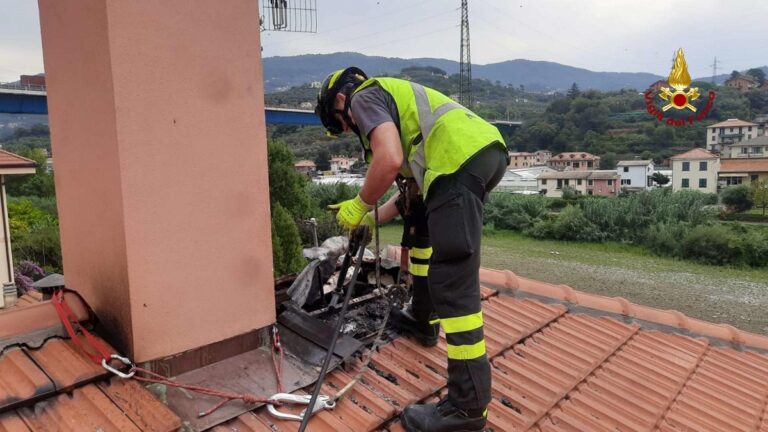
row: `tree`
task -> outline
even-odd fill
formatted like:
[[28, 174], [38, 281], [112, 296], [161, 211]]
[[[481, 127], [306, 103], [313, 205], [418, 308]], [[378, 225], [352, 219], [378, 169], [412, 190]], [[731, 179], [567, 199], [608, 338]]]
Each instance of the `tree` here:
[[330, 170], [330, 157], [329, 152], [325, 149], [321, 149], [318, 153], [314, 160], [316, 167], [318, 171], [326, 171]]
[[660, 186], [663, 186], [669, 183], [670, 179], [665, 175], [659, 172], [654, 172], [651, 176], [651, 180]]
[[268, 165], [269, 183], [270, 203], [273, 207], [278, 203], [284, 208], [296, 219], [300, 219], [308, 217], [311, 211], [310, 201], [305, 189], [306, 177], [295, 170], [293, 154], [286, 145], [279, 141], [269, 141], [268, 146]]
[[758, 81], [759, 85], [762, 85], [765, 81], [766, 77], [765, 73], [762, 69], [758, 68], [753, 68], [746, 71], [747, 75], [751, 75], [753, 77]]
[[750, 188], [746, 185], [738, 185], [736, 186], [732, 186], [725, 189], [721, 192], [721, 202], [732, 212], [742, 212], [748, 210], [754, 205], [750, 197]]
[[734, 79], [739, 77], [741, 75], [739, 71], [735, 70], [733, 70], [730, 75], [730, 79]]
[[616, 162], [617, 155], [611, 152], [610, 153], [606, 153], [601, 156], [600, 165], [600, 169], [607, 170], [611, 170], [615, 169], [617, 160]]
[[570, 99], [574, 99], [582, 94], [577, 84], [574, 82], [570, 88], [567, 93], [567, 97]]
[[750, 197], [755, 206], [762, 208], [762, 215], [765, 216], [766, 208], [768, 205], [768, 179], [752, 182], [750, 189]]
[[6, 180], [6, 189], [8, 194], [15, 197], [24, 196], [51, 197], [55, 196], [55, 191], [53, 175], [46, 172], [47, 159], [43, 150], [39, 148], [31, 148], [24, 146], [17, 150], [17, 155], [34, 160], [37, 164], [36, 173], [32, 176], [28, 175], [22, 176], [12, 176]]
[[272, 230], [273, 271], [275, 277], [297, 272], [304, 267], [305, 262], [302, 257], [301, 242], [298, 229], [294, 221], [289, 212], [277, 202], [272, 208], [271, 226]]

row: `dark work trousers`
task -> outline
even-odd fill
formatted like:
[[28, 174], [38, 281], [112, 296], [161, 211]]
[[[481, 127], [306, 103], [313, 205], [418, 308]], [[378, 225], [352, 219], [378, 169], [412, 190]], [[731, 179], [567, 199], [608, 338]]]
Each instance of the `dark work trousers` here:
[[427, 220], [432, 249], [428, 277], [429, 293], [441, 326], [446, 333], [448, 357], [448, 397], [454, 405], [465, 410], [485, 409], [491, 400], [491, 371], [485, 348], [479, 278], [483, 207], [490, 191], [499, 183], [507, 168], [507, 152], [495, 144], [485, 148], [470, 158], [456, 173], [437, 178], [430, 187], [427, 199]]
[[429, 262], [432, 253], [426, 215], [426, 207], [415, 183], [409, 184], [402, 193], [396, 204], [404, 223], [401, 245], [409, 249], [409, 272], [411, 276], [412, 288], [411, 310], [414, 318], [420, 323], [425, 324], [433, 318], [434, 307], [430, 298], [428, 288], [428, 278]]

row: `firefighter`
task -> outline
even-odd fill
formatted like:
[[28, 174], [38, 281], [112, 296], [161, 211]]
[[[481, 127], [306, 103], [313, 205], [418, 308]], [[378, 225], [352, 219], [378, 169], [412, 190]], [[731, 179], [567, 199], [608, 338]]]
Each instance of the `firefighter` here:
[[404, 240], [411, 248], [411, 272], [414, 276], [413, 300], [408, 307], [393, 314], [394, 325], [416, 337], [421, 344], [431, 346], [437, 343], [437, 323], [446, 332], [448, 364], [448, 395], [436, 404], [411, 405], [404, 410], [401, 420], [407, 431], [431, 432], [482, 431], [486, 425], [487, 407], [491, 399], [491, 373], [485, 345], [479, 285], [480, 250], [483, 205], [489, 193], [500, 181], [508, 164], [507, 149], [498, 130], [469, 110], [437, 91], [406, 80], [384, 77], [368, 78], [363, 71], [354, 66], [331, 73], [322, 84], [315, 111], [331, 136], [351, 131], [359, 137], [369, 167], [363, 187], [355, 198], [330, 206], [338, 210], [337, 221], [344, 229], [352, 229], [362, 223], [373, 224], [372, 208], [398, 177], [407, 179], [407, 188], [380, 206], [378, 223], [382, 223], [396, 216], [399, 202], [401, 211], [423, 205], [422, 215], [407, 219]]

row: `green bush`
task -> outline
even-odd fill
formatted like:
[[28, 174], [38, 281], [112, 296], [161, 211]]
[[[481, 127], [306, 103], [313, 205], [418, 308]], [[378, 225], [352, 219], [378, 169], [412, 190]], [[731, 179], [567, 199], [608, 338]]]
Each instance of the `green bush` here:
[[546, 216], [548, 205], [547, 198], [536, 195], [522, 195], [502, 193], [495, 193], [490, 195], [490, 199], [484, 210], [484, 221], [498, 229], [504, 229], [522, 231], [532, 226], [541, 219]]
[[582, 210], [576, 206], [567, 206], [552, 223], [551, 229], [551, 233], [554, 238], [560, 240], [575, 240], [591, 242], [599, 242], [604, 240], [604, 236], [595, 225], [586, 218]]
[[31, 261], [39, 264], [49, 271], [61, 272], [62, 268], [62, 262], [58, 218], [48, 212], [56, 209], [50, 206], [51, 199], [10, 198], [8, 203], [9, 225], [14, 262]]
[[722, 225], [700, 225], [692, 229], [684, 238], [682, 244], [682, 252], [684, 257], [696, 260], [706, 264], [722, 265], [727, 264], [739, 264], [743, 263], [743, 243], [739, 235], [729, 228]]
[[674, 221], [672, 222], [663, 222], [652, 225], [645, 231], [642, 242], [647, 248], [656, 254], [666, 256], [679, 257], [683, 257], [682, 246], [683, 239], [685, 238], [690, 230], [690, 225], [685, 222]]
[[277, 202], [272, 208], [272, 240], [274, 277], [298, 272], [307, 264], [302, 256], [302, 251], [301, 242], [298, 229], [290, 213]]
[[720, 196], [722, 203], [727, 207], [730, 212], [742, 212], [751, 209], [753, 206], [750, 196], [750, 188], [746, 185], [738, 185], [725, 188], [721, 193]]

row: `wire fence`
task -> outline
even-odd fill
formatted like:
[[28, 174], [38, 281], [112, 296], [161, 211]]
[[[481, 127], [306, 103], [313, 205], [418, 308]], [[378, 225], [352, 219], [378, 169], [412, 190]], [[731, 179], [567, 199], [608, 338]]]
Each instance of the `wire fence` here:
[[22, 84], [18, 82], [13, 83], [0, 83], [0, 89], [16, 90], [29, 91], [46, 92], [46, 85], [38, 85]]

